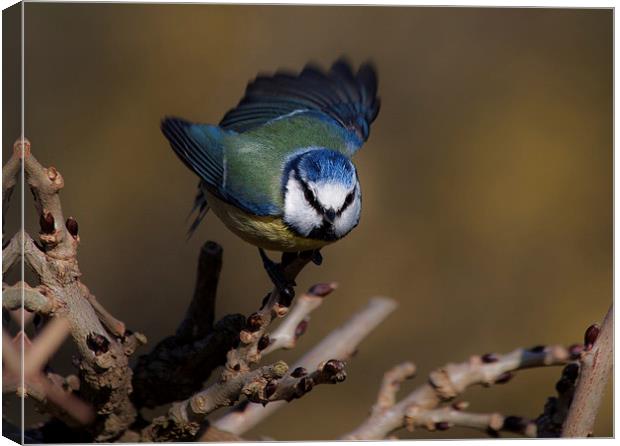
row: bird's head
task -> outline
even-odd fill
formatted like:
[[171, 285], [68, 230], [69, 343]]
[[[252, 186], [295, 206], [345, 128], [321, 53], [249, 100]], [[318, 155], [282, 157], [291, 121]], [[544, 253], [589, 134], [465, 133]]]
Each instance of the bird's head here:
[[284, 209], [284, 222], [299, 235], [310, 238], [329, 241], [333, 241], [342, 238], [358, 224], [361, 210], [361, 192], [355, 167], [348, 157], [333, 150], [316, 148], [306, 151], [290, 159], [286, 166], [283, 181]]

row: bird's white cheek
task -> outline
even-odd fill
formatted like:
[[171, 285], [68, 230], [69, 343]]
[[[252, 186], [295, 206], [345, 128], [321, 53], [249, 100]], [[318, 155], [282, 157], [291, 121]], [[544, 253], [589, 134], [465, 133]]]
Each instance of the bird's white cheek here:
[[357, 196], [355, 201], [341, 213], [334, 223], [334, 227], [336, 236], [340, 238], [344, 236], [354, 228], [358, 224], [360, 215], [361, 207], [361, 201]]
[[301, 186], [297, 180], [293, 178], [289, 178], [287, 185], [287, 192], [285, 196], [284, 211], [284, 221], [295, 229], [300, 234], [306, 236], [315, 228], [321, 226], [322, 222], [322, 218], [310, 204], [305, 200], [303, 191]]

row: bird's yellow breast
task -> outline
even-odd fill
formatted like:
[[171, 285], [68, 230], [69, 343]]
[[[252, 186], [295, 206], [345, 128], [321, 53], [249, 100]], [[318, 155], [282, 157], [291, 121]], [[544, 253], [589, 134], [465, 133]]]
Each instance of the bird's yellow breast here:
[[319, 249], [331, 242], [327, 241], [302, 237], [296, 234], [288, 228], [281, 217], [265, 216], [258, 216], [250, 214], [234, 206], [223, 201], [205, 190], [208, 204], [213, 211], [228, 228], [238, 236], [249, 243], [264, 249], [271, 250], [293, 252]]

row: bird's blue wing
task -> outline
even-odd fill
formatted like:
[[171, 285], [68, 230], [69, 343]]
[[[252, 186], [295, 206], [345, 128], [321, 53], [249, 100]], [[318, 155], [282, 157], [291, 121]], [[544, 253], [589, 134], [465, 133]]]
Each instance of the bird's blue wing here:
[[[183, 163], [198, 175], [208, 190], [225, 201], [255, 215], [277, 215], [280, 209], [268, 200], [256, 200], [250, 193], [250, 197], [229, 188], [226, 183], [227, 169], [225, 159], [224, 137], [235, 134], [212, 125], [193, 123], [181, 118], [167, 117], [161, 121], [161, 130], [169, 141], [172, 148]], [[204, 194], [199, 185], [199, 191], [195, 201], [194, 209], [199, 211], [197, 220], [189, 231], [191, 232], [205, 215], [207, 208]]]
[[224, 171], [222, 147], [219, 142], [221, 130], [214, 126], [192, 123], [184, 119], [167, 117], [161, 121], [161, 129], [163, 133], [170, 142], [171, 146], [179, 158], [204, 181], [213, 188], [218, 190], [223, 186]]
[[311, 65], [306, 66], [299, 75], [283, 72], [279, 72], [272, 76], [259, 76], [247, 86], [245, 95], [237, 106], [226, 114], [220, 123], [221, 128], [241, 133], [256, 128], [274, 120], [290, 114], [305, 111], [320, 113], [343, 129], [349, 142], [354, 141], [352, 151], [357, 150], [368, 138], [371, 124], [378, 114], [380, 103], [377, 93], [377, 78], [375, 70], [370, 64], [363, 64], [355, 75], [349, 63], [341, 59], [334, 63], [327, 73]]

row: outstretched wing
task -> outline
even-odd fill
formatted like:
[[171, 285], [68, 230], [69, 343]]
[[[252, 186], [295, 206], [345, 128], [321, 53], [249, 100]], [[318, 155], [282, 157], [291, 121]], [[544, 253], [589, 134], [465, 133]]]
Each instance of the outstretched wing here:
[[272, 76], [259, 76], [247, 86], [245, 95], [236, 107], [228, 111], [220, 123], [221, 128], [241, 133], [256, 128], [276, 119], [307, 111], [320, 114], [342, 128], [346, 134], [347, 140], [353, 142], [353, 151], [357, 150], [368, 138], [371, 124], [377, 116], [381, 103], [377, 95], [377, 75], [372, 65], [366, 63], [354, 74], [349, 63], [341, 59], [332, 65], [331, 69], [326, 73], [309, 64], [297, 75], [280, 71]]
[[167, 117], [161, 121], [161, 130], [169, 141], [171, 146], [179, 158], [207, 184], [217, 191], [222, 189], [224, 173], [222, 150], [220, 143], [221, 135], [221, 130], [214, 126], [202, 124], [195, 124], [181, 118]]
[[[248, 192], [241, 188], [231, 188], [227, 181], [227, 168], [225, 160], [223, 142], [227, 132], [216, 126], [193, 123], [181, 118], [167, 117], [161, 121], [161, 130], [169, 141], [172, 148], [183, 163], [198, 175], [202, 181], [202, 183], [210, 192], [228, 202], [250, 213], [257, 215], [273, 215], [278, 213], [279, 209], [268, 198], [260, 194], [259, 188], [249, 188]], [[189, 232], [193, 231], [208, 209], [204, 193], [200, 187], [195, 202], [194, 210], [200, 211], [197, 220]], [[251, 179], [244, 176], [242, 184], [251, 184]]]

